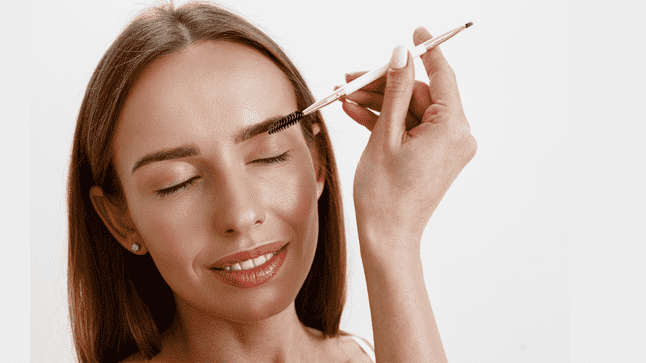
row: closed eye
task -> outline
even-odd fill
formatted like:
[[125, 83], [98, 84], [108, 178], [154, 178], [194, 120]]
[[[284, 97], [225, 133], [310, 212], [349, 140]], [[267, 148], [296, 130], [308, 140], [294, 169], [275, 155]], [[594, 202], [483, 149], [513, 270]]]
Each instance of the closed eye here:
[[271, 158], [269, 158], [256, 160], [253, 162], [257, 163], [266, 164], [271, 164], [283, 162], [287, 160], [290, 156], [288, 151], [282, 154]]
[[164, 189], [156, 191], [157, 197], [158, 195], [161, 199], [162, 198], [168, 195], [187, 188], [193, 184], [196, 180], [200, 178], [200, 176], [196, 176], [192, 178], [174, 186]]
[[[164, 189], [159, 190], [154, 193], [161, 198], [187, 188], [194, 184], [196, 180], [200, 178], [200, 176], [196, 176], [194, 177], [174, 186]], [[290, 156], [288, 151], [282, 154], [274, 157], [256, 160], [253, 162], [263, 164], [271, 164], [280, 163], [286, 161]]]

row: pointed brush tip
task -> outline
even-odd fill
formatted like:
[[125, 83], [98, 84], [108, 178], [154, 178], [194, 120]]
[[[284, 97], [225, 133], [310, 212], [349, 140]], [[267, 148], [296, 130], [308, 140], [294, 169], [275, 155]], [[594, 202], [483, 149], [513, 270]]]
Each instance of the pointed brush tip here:
[[464, 25], [466, 25], [466, 29], [467, 28], [473, 25], [473, 22], [469, 22]]

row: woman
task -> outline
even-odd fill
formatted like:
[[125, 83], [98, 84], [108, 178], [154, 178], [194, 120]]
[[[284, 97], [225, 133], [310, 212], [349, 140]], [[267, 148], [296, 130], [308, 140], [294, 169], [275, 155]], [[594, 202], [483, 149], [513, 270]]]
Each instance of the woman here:
[[[241, 18], [212, 5], [195, 3], [176, 8], [171, 4], [150, 9], [131, 22], [104, 55], [90, 81], [81, 108], [75, 134], [69, 181], [70, 246], [69, 259], [70, 314], [77, 353], [81, 362], [343, 361], [369, 362], [370, 348], [361, 348], [339, 328], [345, 293], [345, 238], [336, 164], [324, 121], [318, 113], [281, 132], [270, 135], [261, 131], [272, 121], [315, 102], [297, 69], [271, 39]], [[397, 47], [388, 76], [345, 98], [344, 111], [373, 132], [355, 174], [354, 199], [373, 322], [377, 362], [446, 360], [423, 282], [419, 247], [422, 231], [447, 188], [475, 153], [475, 143], [468, 130], [451, 70], [437, 49], [423, 58], [431, 79], [431, 87], [415, 80], [411, 56]], [[414, 33], [416, 45], [431, 37], [423, 28]], [[380, 117], [363, 106], [381, 111]], [[401, 281], [402, 274], [416, 277]], [[406, 121], [416, 128], [406, 131]], [[361, 75], [347, 75], [348, 81]]]

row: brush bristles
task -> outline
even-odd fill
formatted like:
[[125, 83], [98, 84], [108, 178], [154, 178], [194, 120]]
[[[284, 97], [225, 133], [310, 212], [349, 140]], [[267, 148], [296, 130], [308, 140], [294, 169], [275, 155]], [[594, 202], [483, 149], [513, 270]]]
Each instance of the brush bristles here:
[[279, 120], [273, 127], [267, 130], [268, 134], [272, 134], [283, 130], [295, 124], [303, 117], [303, 113], [300, 111], [296, 111]]

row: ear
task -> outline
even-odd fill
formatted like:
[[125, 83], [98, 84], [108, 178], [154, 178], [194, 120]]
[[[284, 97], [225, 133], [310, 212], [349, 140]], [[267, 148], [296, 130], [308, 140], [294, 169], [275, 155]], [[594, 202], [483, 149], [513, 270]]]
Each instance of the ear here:
[[[110, 202], [104, 194], [102, 190], [99, 186], [93, 186], [90, 191], [90, 198], [97, 213], [103, 221], [109, 231], [120, 244], [129, 251], [139, 255], [143, 255], [147, 253], [147, 249], [126, 209], [122, 210]], [[139, 247], [135, 252], [132, 247], [136, 243]]]
[[[321, 197], [325, 184], [325, 173], [322, 173], [320, 168], [319, 161], [319, 154], [317, 149], [315, 149], [315, 153], [313, 161], [314, 163], [314, 167], [316, 171], [317, 179], [317, 199]], [[312, 131], [315, 137], [316, 137], [321, 130], [319, 123], [312, 123]]]

